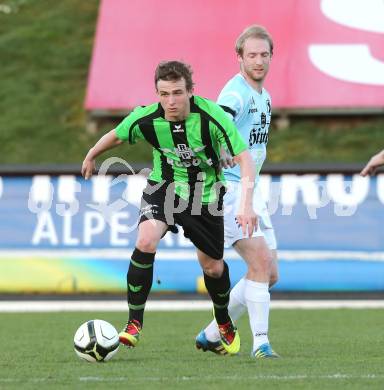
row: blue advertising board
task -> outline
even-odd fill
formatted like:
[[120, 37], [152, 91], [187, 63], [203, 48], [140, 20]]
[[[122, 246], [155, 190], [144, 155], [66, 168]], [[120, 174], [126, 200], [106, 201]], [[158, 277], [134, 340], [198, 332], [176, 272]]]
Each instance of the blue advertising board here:
[[[79, 176], [65, 175], [59, 176], [38, 175], [22, 177], [0, 177], [0, 292], [82, 292], [119, 291], [125, 289], [125, 278], [130, 256], [135, 244], [138, 212], [142, 191], [147, 179], [143, 175], [97, 176], [86, 182]], [[280, 279], [274, 289], [284, 291], [384, 291], [384, 230], [381, 225], [384, 218], [384, 175], [372, 178], [334, 174], [320, 176], [314, 174], [294, 175], [290, 174], [276, 176], [262, 175], [260, 184], [263, 195], [267, 201], [278, 241]], [[159, 245], [155, 267], [155, 290], [191, 292], [198, 290], [201, 283], [201, 273], [192, 244], [180, 232], [176, 235], [169, 232]], [[233, 284], [244, 274], [245, 266], [232, 249], [226, 249], [225, 257], [230, 266], [231, 277]]]

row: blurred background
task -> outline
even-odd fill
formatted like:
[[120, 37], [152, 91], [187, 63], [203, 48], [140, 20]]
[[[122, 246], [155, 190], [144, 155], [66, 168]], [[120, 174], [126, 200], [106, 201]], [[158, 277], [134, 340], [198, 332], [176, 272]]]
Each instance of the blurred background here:
[[[97, 175], [87, 183], [80, 176], [81, 163], [88, 150], [100, 136], [120, 122], [135, 106], [148, 104], [156, 100], [153, 81], [154, 68], [162, 60], [176, 59], [188, 62], [194, 70], [195, 93], [215, 100], [224, 83], [239, 70], [233, 43], [244, 28], [253, 23], [265, 25], [273, 37], [275, 46], [273, 59], [265, 86], [272, 96], [273, 117], [269, 137], [267, 164], [263, 167], [261, 183], [263, 193], [268, 202], [278, 240], [280, 280], [273, 290], [277, 293], [339, 293], [380, 294], [384, 292], [384, 174], [364, 179], [357, 174], [370, 157], [384, 146], [384, 2], [380, 0], [268, 0], [241, 0], [229, 3], [217, 0], [169, 1], [162, 3], [155, 0], [65, 0], [53, 3], [47, 0], [0, 0], [0, 294], [77, 294], [124, 293], [125, 276], [136, 235], [135, 231], [139, 202], [146, 177], [140, 171], [151, 166], [151, 150], [147, 145], [123, 146], [104, 156], [120, 158], [108, 163], [108, 175]], [[200, 270], [192, 245], [180, 234], [166, 236], [159, 249], [155, 269], [154, 292], [204, 293]], [[243, 275], [245, 266], [232, 250], [226, 250], [233, 284]]]

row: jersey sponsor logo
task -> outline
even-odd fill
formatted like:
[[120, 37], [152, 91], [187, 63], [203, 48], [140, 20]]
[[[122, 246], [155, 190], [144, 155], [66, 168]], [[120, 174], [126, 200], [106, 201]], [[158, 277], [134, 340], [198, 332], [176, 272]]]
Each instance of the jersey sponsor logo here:
[[268, 134], [267, 132], [262, 132], [260, 127], [259, 129], [253, 128], [250, 133], [249, 140], [249, 147], [251, 147], [256, 144], [267, 144], [269, 139]]
[[173, 131], [172, 129], [173, 133], [182, 132], [184, 132], [184, 129], [183, 129], [181, 124], [177, 125], [178, 124], [174, 124]]
[[[191, 160], [187, 161], [181, 161], [173, 160], [172, 158], [168, 157], [167, 158], [167, 163], [173, 166], [174, 165], [177, 167], [184, 167], [186, 168], [194, 166], [195, 167], [199, 166], [202, 162], [203, 160], [199, 158], [192, 158]], [[206, 159], [208, 160], [204, 160], [204, 161], [207, 165], [212, 166], [213, 164], [212, 159]]]
[[177, 147], [172, 149], [166, 148], [160, 148], [160, 150], [164, 153], [174, 154], [175, 155], [182, 159], [190, 159], [193, 157], [195, 157], [196, 153], [203, 151], [206, 147], [205, 145], [198, 147], [192, 149], [185, 144], [177, 144]]
[[200, 159], [195, 159], [194, 157], [191, 162], [181, 161], [176, 161], [171, 158], [167, 157], [167, 163], [173, 166], [174, 165], [178, 167], [185, 167], [196, 166], [200, 165], [201, 161]]
[[203, 151], [206, 147], [205, 145], [192, 149], [185, 144], [177, 144], [177, 147], [173, 149], [163, 148], [159, 149], [164, 153], [175, 155], [181, 159], [181, 161], [174, 160], [170, 157], [167, 157], [167, 164], [174, 165], [178, 167], [185, 167], [187, 168], [193, 166], [199, 166], [203, 160], [208, 166], [212, 166], [213, 164], [212, 159], [202, 160], [201, 158], [196, 157], [196, 153]]
[[191, 148], [187, 147], [187, 145], [185, 144], [177, 144], [177, 150], [176, 154], [183, 160], [190, 160], [194, 155], [194, 153]]

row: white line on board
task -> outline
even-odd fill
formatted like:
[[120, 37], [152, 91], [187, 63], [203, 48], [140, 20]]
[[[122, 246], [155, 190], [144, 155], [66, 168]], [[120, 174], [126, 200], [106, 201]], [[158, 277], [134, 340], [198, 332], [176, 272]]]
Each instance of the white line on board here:
[[[132, 251], [131, 249], [59, 249], [55, 250], [49, 249], [46, 250], [42, 249], [37, 250], [31, 249], [25, 250], [0, 250], [0, 260], [7, 260], [17, 258], [24, 258], [33, 259], [34, 257], [49, 258], [59, 257], [61, 258], [77, 260], [78, 258], [94, 260], [101, 259], [111, 259], [125, 261], [129, 261]], [[287, 261], [300, 261], [304, 260], [309, 261], [344, 260], [351, 261], [349, 260], [367, 261], [384, 262], [384, 252], [356, 251], [302, 250], [278, 250], [279, 259]], [[179, 261], [188, 261], [196, 259], [196, 254], [194, 249], [184, 248], [186, 249], [161, 249], [156, 255], [156, 260]], [[237, 260], [241, 260], [239, 256], [233, 249], [225, 250], [225, 257]]]

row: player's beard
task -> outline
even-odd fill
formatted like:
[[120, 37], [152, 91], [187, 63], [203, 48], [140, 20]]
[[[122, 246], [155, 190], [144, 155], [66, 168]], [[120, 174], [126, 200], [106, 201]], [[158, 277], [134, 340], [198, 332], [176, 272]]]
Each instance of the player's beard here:
[[245, 71], [248, 77], [252, 80], [258, 83], [263, 83], [264, 80], [266, 76], [267, 73], [264, 69], [263, 72], [260, 76], [255, 75], [252, 71], [245, 68]]

